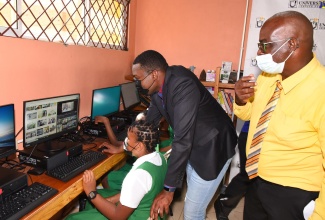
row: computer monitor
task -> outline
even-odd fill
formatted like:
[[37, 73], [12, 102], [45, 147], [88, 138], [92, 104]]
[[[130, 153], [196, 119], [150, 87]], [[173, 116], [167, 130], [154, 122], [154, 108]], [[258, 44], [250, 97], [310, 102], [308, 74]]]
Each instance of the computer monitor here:
[[0, 106], [0, 158], [4, 158], [16, 152], [15, 131], [15, 125], [14, 108], [14, 104], [10, 104], [8, 105], [4, 105]]
[[119, 112], [120, 100], [121, 87], [119, 86], [112, 86], [114, 87], [110, 87], [98, 89], [93, 90], [92, 101], [91, 115], [91, 119], [94, 120], [96, 116], [105, 116], [107, 117], [116, 113]]
[[123, 102], [124, 110], [128, 110], [133, 108], [141, 103], [139, 96], [138, 91], [136, 87], [135, 82], [130, 82], [128, 83], [120, 84], [121, 88], [121, 94]]
[[78, 127], [80, 94], [72, 94], [68, 95], [34, 100], [24, 101], [23, 106], [23, 129], [24, 133], [23, 138], [23, 144], [25, 148], [37, 145], [38, 150], [50, 152], [57, 151], [65, 148], [65, 143], [58, 141], [57, 138], [69, 133], [77, 131]]

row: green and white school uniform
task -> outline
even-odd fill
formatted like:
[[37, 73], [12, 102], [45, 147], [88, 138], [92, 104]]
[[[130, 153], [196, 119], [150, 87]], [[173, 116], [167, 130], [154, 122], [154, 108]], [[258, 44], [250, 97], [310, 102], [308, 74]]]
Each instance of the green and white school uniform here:
[[[160, 193], [163, 188], [165, 175], [166, 175], [167, 167], [166, 161], [163, 156], [163, 155], [157, 152], [153, 152], [137, 159], [134, 164], [132, 168], [123, 181], [120, 199], [120, 203], [125, 206], [135, 209], [131, 216], [129, 216], [128, 220], [145, 220], [149, 218], [150, 214], [150, 209], [154, 199], [158, 193]], [[81, 212], [72, 214], [68, 216], [67, 220], [84, 219], [99, 220], [106, 219], [97, 209], [88, 207], [86, 206], [85, 210]], [[102, 196], [107, 197], [116, 194], [116, 190], [112, 195], [110, 189], [99, 190], [99, 192]]]

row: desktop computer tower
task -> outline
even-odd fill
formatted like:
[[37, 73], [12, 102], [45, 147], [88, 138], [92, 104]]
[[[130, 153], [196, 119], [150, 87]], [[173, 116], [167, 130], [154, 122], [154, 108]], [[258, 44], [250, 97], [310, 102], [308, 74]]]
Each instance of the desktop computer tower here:
[[0, 167], [0, 189], [2, 198], [7, 198], [5, 197], [27, 186], [28, 185], [28, 181], [27, 176], [25, 173], [19, 172], [16, 170], [11, 169], [2, 167]]
[[83, 152], [82, 145], [83, 144], [72, 142], [67, 142], [66, 147], [63, 149], [59, 151], [55, 152], [46, 152], [31, 148], [27, 148], [19, 151], [19, 158], [20, 162], [22, 162], [31, 166], [39, 167], [44, 169], [46, 170], [50, 170], [58, 166], [67, 162], [68, 162], [69, 158], [73, 157], [82, 153]]
[[[85, 134], [97, 137], [102, 137], [106, 138], [107, 136], [107, 132], [104, 124], [100, 123], [96, 124], [93, 122], [87, 122], [82, 126], [83, 132]], [[115, 118], [111, 117], [110, 120], [110, 124], [113, 131], [116, 134], [122, 131], [126, 128], [127, 124], [125, 120], [116, 120]]]
[[54, 168], [59, 165], [64, 164], [62, 163], [68, 162], [68, 153], [67, 149], [64, 149], [58, 152], [46, 152], [35, 149], [33, 152], [33, 148], [27, 148], [19, 151], [19, 158], [20, 162], [22, 162], [31, 166], [39, 167], [44, 169], [46, 170], [50, 170]]

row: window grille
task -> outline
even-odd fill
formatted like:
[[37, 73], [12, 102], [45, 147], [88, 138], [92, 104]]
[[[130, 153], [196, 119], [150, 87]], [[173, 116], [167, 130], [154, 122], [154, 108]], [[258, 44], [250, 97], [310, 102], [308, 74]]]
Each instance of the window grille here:
[[128, 15], [129, 11], [129, 4], [130, 0], [0, 0], [0, 36], [8, 36], [38, 40], [63, 43], [67, 45], [83, 45], [120, 50], [127, 50]]

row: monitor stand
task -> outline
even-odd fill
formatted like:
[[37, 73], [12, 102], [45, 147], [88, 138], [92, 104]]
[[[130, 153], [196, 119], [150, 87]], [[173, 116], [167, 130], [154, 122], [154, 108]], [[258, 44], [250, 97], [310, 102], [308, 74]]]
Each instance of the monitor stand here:
[[57, 140], [50, 140], [46, 141], [37, 145], [37, 150], [44, 152], [53, 153], [60, 151], [66, 148], [67, 143]]

